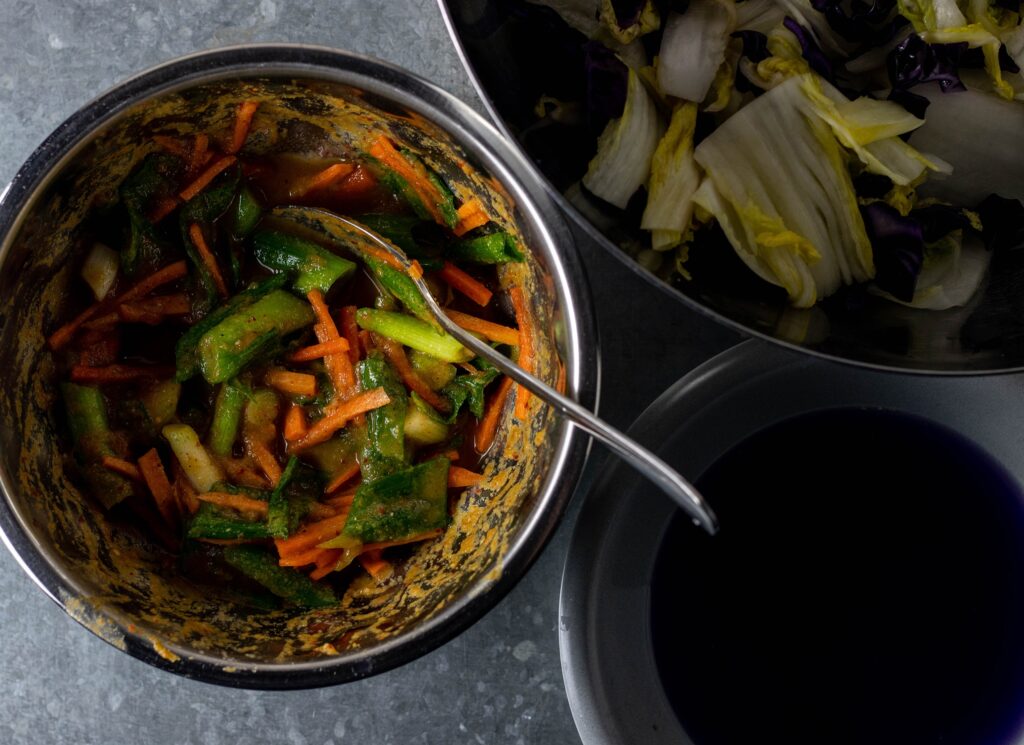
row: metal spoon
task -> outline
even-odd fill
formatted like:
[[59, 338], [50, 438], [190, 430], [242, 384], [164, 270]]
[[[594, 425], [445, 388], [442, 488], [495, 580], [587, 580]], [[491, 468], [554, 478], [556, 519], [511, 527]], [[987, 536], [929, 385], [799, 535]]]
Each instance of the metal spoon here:
[[599, 418], [593, 413], [524, 370], [500, 353], [450, 320], [436, 301], [422, 277], [402, 251], [385, 239], [358, 223], [325, 210], [301, 207], [281, 207], [272, 211], [270, 217], [288, 221], [340, 241], [358, 252], [359, 241], [369, 241], [392, 256], [407, 272], [440, 327], [466, 347], [492, 364], [500, 371], [536, 395], [594, 438], [602, 442], [659, 487], [683, 509], [694, 522], [713, 535], [718, 529], [717, 518], [698, 491], [684, 478], [656, 455]]

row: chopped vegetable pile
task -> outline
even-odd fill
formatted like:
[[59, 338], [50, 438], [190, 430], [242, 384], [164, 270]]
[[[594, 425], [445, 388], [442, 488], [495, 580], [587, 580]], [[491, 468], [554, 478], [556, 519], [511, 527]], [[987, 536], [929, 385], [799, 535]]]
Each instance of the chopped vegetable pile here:
[[[483, 483], [480, 458], [492, 445], [513, 384], [436, 326], [410, 277], [373, 242], [354, 240], [337, 216], [342, 213], [395, 243], [420, 265], [435, 295], [454, 321], [532, 368], [535, 325], [520, 287], [504, 293], [497, 282], [498, 265], [526, 259], [515, 237], [501, 229], [476, 197], [459, 204], [444, 180], [418, 154], [381, 134], [365, 150], [330, 159], [308, 154], [246, 155], [246, 139], [261, 117], [258, 102], [244, 102], [231, 129], [189, 137], [155, 134], [152, 148], [125, 178], [113, 203], [97, 206], [88, 224], [91, 245], [81, 269], [83, 309], [48, 337], [64, 379], [61, 388], [76, 469], [87, 492], [114, 515], [139, 520], [176, 556], [187, 577], [222, 584], [256, 603], [316, 607], [331, 606], [354, 575], [365, 570], [375, 582], [398, 581], [402, 546], [437, 539], [445, 530], [458, 492]], [[525, 391], [515, 392], [515, 409], [525, 415]]]
[[[524, 136], [540, 140], [542, 131], [584, 126], [598, 136], [596, 152], [571, 199], [590, 213], [619, 209], [647, 233], [646, 246], [627, 246], [640, 262], [667, 279], [689, 280], [692, 257], [730, 245], [743, 264], [796, 307], [807, 308], [849, 286], [861, 286], [878, 295], [915, 308], [938, 310], [967, 305], [982, 284], [1003, 226], [1019, 218], [1024, 190], [1024, 157], [1016, 143], [1024, 129], [1024, 24], [1019, 0], [698, 0], [681, 3], [653, 0], [535, 0], [517, 4], [519, 15], [536, 19], [533, 26], [579, 73], [559, 71], [535, 108], [539, 119]], [[553, 31], [552, 10], [561, 17], [562, 31]]]

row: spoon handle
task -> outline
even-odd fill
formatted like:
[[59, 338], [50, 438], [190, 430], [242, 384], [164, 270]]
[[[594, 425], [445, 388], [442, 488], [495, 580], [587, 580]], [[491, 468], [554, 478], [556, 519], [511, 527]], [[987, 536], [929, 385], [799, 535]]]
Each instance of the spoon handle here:
[[684, 478], [656, 455], [602, 420], [590, 411], [524, 370], [488, 345], [460, 327], [448, 318], [432, 296], [422, 279], [414, 279], [417, 284], [424, 283], [420, 290], [441, 326], [467, 348], [486, 359], [503, 373], [535, 394], [565, 416], [581, 429], [602, 443], [657, 485], [681, 507], [694, 522], [713, 535], [718, 529], [718, 520], [699, 492]]

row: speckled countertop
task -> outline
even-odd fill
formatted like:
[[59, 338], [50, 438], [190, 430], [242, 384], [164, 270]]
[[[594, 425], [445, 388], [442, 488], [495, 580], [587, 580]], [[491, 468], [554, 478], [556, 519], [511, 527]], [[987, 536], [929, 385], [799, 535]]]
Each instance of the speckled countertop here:
[[[579, 742], [565, 695], [557, 651], [558, 589], [573, 516], [603, 457], [600, 453], [591, 460], [573, 508], [543, 556], [508, 597], [476, 625], [449, 644], [402, 668], [361, 682], [307, 692], [269, 693], [222, 689], [157, 671], [104, 644], [74, 623], [32, 583], [6, 551], [0, 551], [0, 626], [4, 647], [0, 660], [0, 743], [162, 745], [278, 743], [321, 745], [348, 743], [542, 744], [559, 745]], [[90, 98], [131, 74], [175, 56], [220, 45], [260, 41], [287, 41], [327, 45], [378, 56], [425, 76], [480, 109], [469, 80], [447, 38], [440, 13], [431, 0], [139, 0], [0, 0], [0, 185], [9, 181], [22, 162], [53, 128]], [[623, 427], [680, 374], [738, 339], [677, 305], [624, 271], [618, 263], [582, 241], [599, 311], [604, 371], [603, 415]]]

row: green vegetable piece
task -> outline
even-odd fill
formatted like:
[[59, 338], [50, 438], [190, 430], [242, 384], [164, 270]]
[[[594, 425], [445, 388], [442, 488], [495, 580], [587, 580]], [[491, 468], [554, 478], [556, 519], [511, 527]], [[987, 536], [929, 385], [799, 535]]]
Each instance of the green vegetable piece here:
[[222, 384], [215, 399], [213, 418], [208, 437], [210, 448], [214, 453], [220, 456], [226, 456], [230, 455], [238, 433], [238, 428], [247, 397], [246, 392], [236, 381], [231, 380]]
[[239, 571], [262, 585], [276, 595], [298, 606], [310, 608], [320, 608], [334, 605], [339, 601], [327, 584], [315, 582], [297, 570], [287, 567], [279, 567], [276, 557], [264, 550], [248, 546], [227, 546], [224, 551], [225, 561]]
[[254, 522], [241, 519], [230, 514], [212, 504], [203, 502], [190, 522], [187, 532], [187, 537], [194, 539], [202, 538], [224, 540], [255, 539], [263, 539], [271, 537], [266, 524], [261, 521]]
[[128, 212], [130, 229], [128, 244], [121, 250], [120, 259], [122, 272], [129, 279], [143, 272], [152, 271], [162, 264], [168, 248], [147, 216], [160, 199], [169, 198], [175, 193], [177, 184], [184, 169], [184, 162], [175, 156], [155, 151], [145, 156], [139, 164], [125, 179], [119, 187], [119, 195]]
[[143, 214], [129, 209], [129, 241], [120, 254], [120, 265], [123, 273], [129, 280], [145, 272], [153, 271], [163, 262], [163, 258], [169, 249], [166, 243], [158, 234], [155, 228]]
[[361, 473], [364, 482], [370, 482], [406, 466], [404, 434], [404, 424], [407, 406], [407, 395], [404, 387], [390, 366], [379, 352], [375, 352], [359, 363], [357, 371], [362, 389], [367, 391], [382, 386], [391, 399], [390, 403], [366, 413], [366, 440], [360, 458]]
[[404, 434], [411, 441], [420, 445], [437, 444], [445, 441], [449, 433], [449, 426], [438, 414], [435, 410], [414, 392], [409, 396], [412, 404], [407, 410], [404, 426]]
[[409, 356], [410, 363], [415, 372], [424, 380], [431, 389], [436, 391], [442, 389], [456, 377], [457, 371], [454, 365], [443, 361], [417, 350], [413, 349]]
[[90, 485], [92, 493], [105, 508], [109, 509], [132, 494], [132, 486], [128, 480], [99, 464], [104, 455], [115, 455], [109, 443], [111, 434], [108, 424], [105, 401], [100, 389], [71, 383], [62, 383], [61, 388], [73, 440], [75, 454], [83, 476]]
[[283, 336], [309, 325], [315, 321], [314, 315], [308, 304], [285, 291], [275, 290], [251, 304], [237, 310], [204, 334], [199, 342], [197, 351], [200, 371], [209, 383], [223, 382], [237, 375], [249, 364], [278, 343]]
[[141, 400], [150, 421], [155, 427], [161, 427], [172, 419], [176, 413], [181, 391], [181, 385], [174, 380], [160, 381], [150, 388], [142, 395]]
[[246, 237], [254, 230], [262, 215], [262, 206], [248, 187], [243, 186], [239, 193], [232, 218], [232, 235], [240, 239]]
[[270, 535], [276, 538], [287, 538], [290, 531], [290, 522], [289, 518], [290, 504], [284, 492], [294, 476], [298, 461], [295, 456], [291, 456], [282, 474], [269, 499], [267, 524]]
[[447, 485], [449, 460], [439, 457], [384, 477], [372, 483], [362, 485], [357, 491], [343, 533], [366, 543], [399, 540], [411, 537], [433, 529], [446, 527], [448, 521], [447, 502]]
[[[368, 157], [368, 162], [372, 165], [379, 180], [389, 189], [406, 202], [419, 219], [433, 221], [433, 215], [423, 202], [420, 196], [411, 186], [405, 178], [376, 160]], [[438, 196], [436, 206], [448, 228], [454, 228], [458, 221], [458, 216], [452, 192], [439, 176], [425, 165], [418, 155], [407, 149], [400, 148], [401, 155], [416, 169], [425, 173], [427, 180], [435, 187]]]
[[220, 466], [202, 445], [194, 429], [186, 424], [173, 424], [163, 427], [162, 433], [193, 487], [200, 492], [209, 492], [213, 485], [223, 479], [223, 473]]
[[519, 249], [515, 238], [507, 232], [503, 231], [455, 242], [447, 250], [447, 257], [454, 262], [463, 261], [484, 264], [501, 264], [514, 261], [519, 262], [524, 260], [525, 256]]
[[390, 266], [382, 261], [369, 257], [364, 257], [365, 264], [383, 287], [395, 297], [410, 312], [415, 316], [429, 323], [433, 317], [423, 297], [420, 293], [412, 279], [404, 272]]
[[442, 389], [441, 393], [447, 398], [451, 405], [451, 411], [449, 421], [454, 421], [463, 405], [467, 404], [472, 414], [478, 419], [483, 416], [485, 401], [485, 388], [500, 374], [495, 368], [488, 366], [476, 373], [460, 375]]
[[211, 486], [211, 491], [242, 495], [265, 502], [269, 501], [271, 493], [270, 491], [256, 488], [232, 484], [226, 481], [218, 481]]
[[357, 267], [353, 262], [336, 255], [316, 244], [298, 237], [281, 233], [260, 230], [253, 238], [253, 249], [255, 258], [267, 268], [279, 272], [289, 272], [295, 275], [294, 288], [303, 295], [316, 288], [326, 294], [336, 282], [351, 275]]
[[205, 334], [234, 313], [251, 305], [270, 293], [283, 287], [287, 281], [286, 275], [277, 275], [237, 293], [221, 306], [215, 309], [188, 329], [179, 340], [176, 346], [176, 381], [185, 382], [199, 372], [198, 346]]
[[360, 449], [365, 432], [357, 432], [354, 426], [350, 424], [331, 439], [325, 442], [302, 451], [303, 458], [311, 461], [318, 471], [329, 479], [335, 476], [346, 467], [352, 463]]
[[443, 361], [456, 363], [470, 360], [474, 355], [448, 334], [437, 330], [425, 321], [401, 313], [364, 308], [358, 310], [356, 316], [357, 324], [362, 328], [385, 336], [413, 349], [423, 352]]
[[182, 206], [179, 216], [180, 231], [186, 254], [192, 265], [197, 296], [194, 301], [196, 310], [202, 313], [215, 306], [218, 296], [217, 287], [212, 274], [192, 240], [190, 233], [190, 227], [194, 222], [207, 227], [227, 211], [237, 190], [240, 173], [238, 168], [233, 168], [220, 178], [217, 184], [206, 189]]
[[61, 389], [65, 404], [70, 428], [77, 452], [87, 459], [95, 460], [111, 454], [109, 443], [110, 432], [106, 410], [106, 404], [102, 393], [98, 388], [70, 383], [61, 383]]
[[380, 213], [363, 214], [358, 218], [361, 223], [403, 250], [409, 256], [420, 258], [420, 249], [413, 235], [413, 229], [417, 226], [422, 224], [423, 220], [417, 217]]

